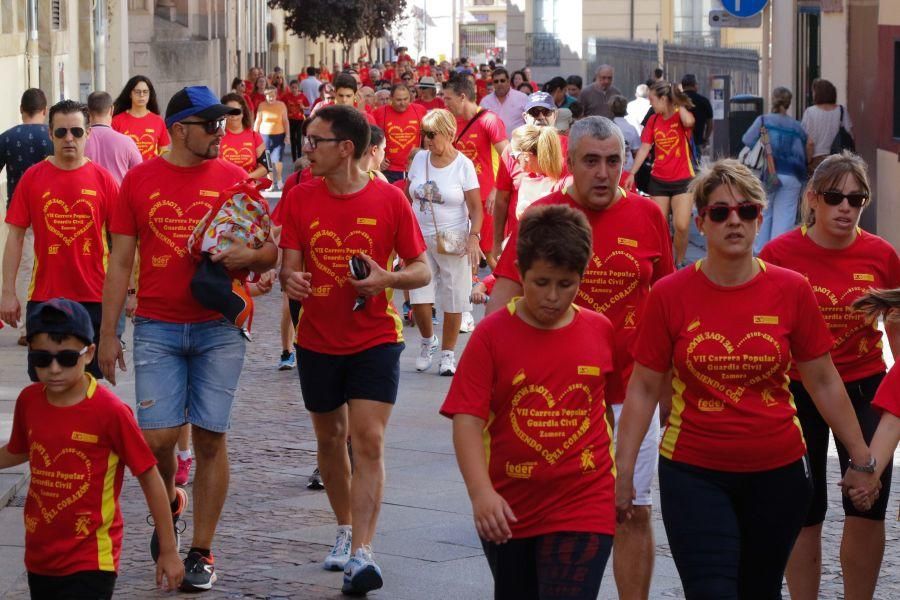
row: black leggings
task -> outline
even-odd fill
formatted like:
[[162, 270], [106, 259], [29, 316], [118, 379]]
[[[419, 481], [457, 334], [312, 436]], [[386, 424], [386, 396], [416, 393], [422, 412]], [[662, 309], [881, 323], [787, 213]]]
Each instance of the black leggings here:
[[[828, 504], [827, 461], [828, 441], [830, 429], [814, 404], [808, 392], [800, 381], [792, 381], [790, 385], [805, 439], [809, 456], [814, 488], [813, 498], [804, 526], [820, 525], [825, 519]], [[880, 420], [880, 413], [871, 407], [871, 401], [886, 373], [881, 373], [862, 379], [844, 384], [846, 388], [866, 443], [870, 443]], [[868, 511], [857, 510], [846, 495], [842, 500], [845, 515], [884, 522], [890, 493], [892, 469], [892, 463], [888, 463], [881, 477], [882, 488], [878, 498]], [[845, 473], [849, 465], [849, 455], [844, 445], [835, 437], [835, 443], [839, 460], [841, 474]]]
[[762, 472], [744, 473], [714, 471], [680, 463], [661, 457], [659, 465], [659, 479], [662, 515], [668, 540], [687, 600], [768, 600], [781, 598], [782, 580], [790, 553], [803, 523], [813, 493], [806, 457], [780, 468]]
[[292, 158], [294, 162], [300, 157], [302, 144], [302, 128], [303, 120], [291, 119], [289, 121], [289, 130]]
[[83, 571], [64, 576], [51, 576], [28, 573], [28, 580], [31, 598], [35, 600], [107, 600], [112, 598], [117, 577], [116, 572], [100, 571]]
[[482, 539], [482, 545], [495, 582], [494, 600], [596, 600], [605, 568], [611, 551], [613, 539], [611, 535], [583, 532], [556, 532], [534, 537], [515, 539], [499, 545]]

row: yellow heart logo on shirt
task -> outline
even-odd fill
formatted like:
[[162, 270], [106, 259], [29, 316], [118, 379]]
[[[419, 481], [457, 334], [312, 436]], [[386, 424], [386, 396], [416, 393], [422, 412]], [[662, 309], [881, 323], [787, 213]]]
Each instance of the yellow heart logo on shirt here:
[[148, 221], [150, 228], [160, 241], [169, 246], [179, 257], [183, 257], [189, 252], [186, 243], [188, 238], [197, 224], [213, 207], [209, 202], [197, 201], [191, 204], [184, 210], [175, 202], [168, 200], [162, 200], [155, 203], [151, 208], [148, 214]]
[[144, 158], [150, 158], [156, 155], [157, 142], [155, 136], [150, 133], [136, 134], [128, 133], [127, 135], [133, 140], [137, 146], [139, 151]]
[[[781, 368], [782, 354], [780, 345], [774, 337], [762, 331], [753, 331], [745, 335], [735, 344], [726, 335], [711, 331], [704, 331], [695, 336], [687, 346], [685, 364], [694, 377], [704, 384], [723, 393], [734, 402], [739, 403], [745, 390], [770, 378]], [[721, 352], [700, 354], [697, 351], [701, 344], [711, 343], [717, 348], [725, 351], [724, 356]], [[752, 353], [748, 351], [741, 352], [742, 347], [753, 341], [756, 345]]]
[[368, 233], [358, 230], [353, 230], [343, 238], [333, 231], [325, 229], [319, 229], [310, 239], [310, 254], [312, 261], [318, 269], [333, 279], [340, 288], [349, 279], [349, 262], [352, 257], [360, 253], [373, 254], [374, 242], [372, 238]]
[[656, 150], [662, 152], [662, 154], [667, 155], [671, 153], [678, 145], [680, 141], [680, 137], [679, 133], [675, 128], [665, 133], [657, 130], [654, 134], [654, 142]]
[[[58, 198], [52, 198], [43, 205], [44, 220], [47, 230], [59, 237], [68, 246], [92, 227], [94, 223], [94, 217], [93, 206], [89, 201], [82, 198], [77, 200], [70, 206]], [[83, 206], [86, 210], [75, 210]]]
[[230, 147], [222, 149], [222, 158], [248, 171], [248, 173], [256, 162], [256, 157], [252, 149], [247, 147], [238, 148]]
[[387, 130], [388, 138], [390, 142], [389, 146], [398, 148], [400, 151], [412, 146], [413, 142], [418, 138], [419, 132], [419, 128], [415, 125], [407, 125], [402, 127], [397, 125], [389, 125]]
[[626, 299], [637, 289], [640, 279], [640, 263], [631, 253], [623, 250], [614, 250], [601, 259], [595, 254], [592, 256], [577, 293], [581, 304], [589, 307], [596, 312], [606, 314], [612, 307]]
[[511, 425], [516, 436], [524, 443], [535, 451], [551, 465], [555, 464], [588, 430], [591, 424], [591, 412], [594, 408], [591, 390], [586, 384], [573, 383], [557, 398], [544, 386], [536, 384], [527, 385], [520, 389], [512, 399], [510, 413]]
[[45, 523], [50, 524], [63, 511], [75, 503], [88, 492], [92, 476], [92, 464], [86, 454], [74, 448], [65, 448], [51, 459], [45, 448], [37, 442], [32, 442], [29, 454], [29, 462], [31, 466], [31, 483], [28, 494], [36, 502], [41, 515]]

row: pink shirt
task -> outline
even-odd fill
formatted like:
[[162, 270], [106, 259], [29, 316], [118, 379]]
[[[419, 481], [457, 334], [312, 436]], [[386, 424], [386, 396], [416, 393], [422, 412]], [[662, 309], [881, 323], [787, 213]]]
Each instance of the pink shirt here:
[[502, 103], [498, 98], [495, 93], [491, 93], [483, 98], [480, 104], [483, 108], [487, 109], [497, 114], [503, 122], [506, 128], [507, 138], [510, 138], [514, 129], [525, 124], [523, 116], [528, 100], [528, 95], [511, 88]]
[[120, 185], [128, 170], [142, 163], [143, 159], [134, 141], [128, 136], [114, 130], [108, 125], [95, 124], [91, 126], [90, 133], [85, 146], [85, 156], [108, 171]]

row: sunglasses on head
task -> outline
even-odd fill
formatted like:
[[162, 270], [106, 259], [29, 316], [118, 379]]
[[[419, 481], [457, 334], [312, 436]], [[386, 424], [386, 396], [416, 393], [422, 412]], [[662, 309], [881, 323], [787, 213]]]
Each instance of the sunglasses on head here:
[[757, 219], [760, 214], [762, 209], [761, 205], [750, 202], [744, 202], [731, 206], [722, 204], [718, 204], [704, 207], [697, 212], [702, 217], [709, 217], [710, 220], [717, 223], [725, 222], [729, 217], [732, 212], [736, 212], [741, 220], [750, 221]]
[[80, 357], [87, 353], [88, 347], [86, 346], [79, 351], [73, 350], [63, 350], [57, 353], [52, 353], [45, 350], [33, 350], [28, 352], [28, 359], [31, 365], [37, 368], [46, 368], [50, 366], [55, 359], [61, 368], [70, 368], [76, 366]]
[[82, 138], [86, 132], [85, 128], [79, 127], [65, 128], [62, 127], [53, 129], [53, 136], [59, 139], [63, 139], [66, 137], [67, 133], [71, 132], [74, 138]]
[[834, 206], [839, 206], [843, 201], [846, 198], [850, 206], [854, 208], [861, 208], [868, 202], [868, 195], [861, 192], [845, 194], [839, 191], [822, 191], [824, 192], [819, 192], [827, 205]]
[[209, 121], [181, 121], [181, 125], [198, 125], [203, 127], [204, 132], [211, 135], [216, 133], [220, 129], [225, 128], [225, 118]]

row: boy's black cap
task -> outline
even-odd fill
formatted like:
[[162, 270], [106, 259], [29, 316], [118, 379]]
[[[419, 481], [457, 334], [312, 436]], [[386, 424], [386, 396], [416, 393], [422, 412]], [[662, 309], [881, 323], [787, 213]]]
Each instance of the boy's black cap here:
[[26, 340], [30, 342], [35, 335], [42, 333], [53, 334], [70, 335], [79, 339], [87, 345], [93, 344], [94, 330], [88, 311], [79, 303], [65, 298], [54, 298], [38, 305], [26, 319]]

